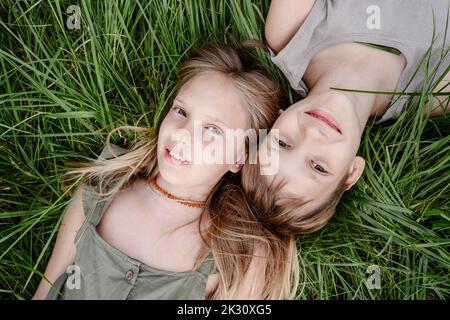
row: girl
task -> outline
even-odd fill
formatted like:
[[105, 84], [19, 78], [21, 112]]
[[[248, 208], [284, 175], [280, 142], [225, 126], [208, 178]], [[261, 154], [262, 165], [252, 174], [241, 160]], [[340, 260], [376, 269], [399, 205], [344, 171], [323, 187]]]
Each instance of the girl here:
[[[421, 92], [423, 87], [429, 92], [436, 88], [441, 90], [448, 85], [450, 58], [450, 30], [446, 31], [449, 8], [448, 0], [395, 1], [381, 0], [315, 0], [302, 1], [290, 0], [273, 0], [266, 20], [265, 33], [273, 61], [285, 75], [292, 86], [304, 99], [294, 104], [281, 114], [272, 128], [278, 129], [279, 134], [269, 134], [268, 145], [279, 151], [280, 171], [263, 181], [279, 188], [275, 200], [282, 205], [273, 210], [262, 209], [263, 214], [285, 232], [308, 233], [320, 229], [329, 221], [342, 194], [356, 183], [364, 171], [365, 159], [356, 155], [364, 127], [370, 117], [381, 117], [377, 123], [396, 119], [404, 111], [408, 97], [389, 94], [372, 94], [333, 90], [332, 88], [356, 89], [381, 92]], [[443, 112], [449, 104], [448, 94], [439, 93], [433, 102], [433, 111], [427, 106], [424, 112], [436, 115]], [[260, 176], [250, 167], [244, 174], [250, 182]], [[261, 194], [254, 183], [247, 186], [254, 195]], [[262, 155], [260, 160], [263, 166], [268, 162]], [[259, 184], [262, 189], [268, 188], [263, 184]]]
[[[225, 146], [223, 151], [230, 151], [226, 130], [270, 128], [277, 116], [280, 103], [281, 93], [277, 85], [264, 76], [256, 65], [251, 65], [244, 52], [227, 45], [207, 45], [195, 56], [182, 65], [178, 73], [177, 91], [171, 108], [155, 134], [148, 128], [135, 128], [139, 135], [129, 151], [108, 143], [96, 163], [83, 165], [68, 174], [73, 178], [82, 177], [83, 182], [74, 195], [73, 202], [66, 212], [45, 274], [49, 282], [42, 280], [33, 298], [38, 299], [198, 299], [283, 298], [292, 296], [296, 289], [288, 286], [297, 275], [296, 249], [293, 238], [274, 234], [258, 223], [239, 185], [239, 172], [248, 154], [248, 144], [232, 150], [233, 162], [206, 163], [203, 159], [197, 161], [191, 152], [198, 145], [202, 153], [213, 143], [222, 140]], [[200, 136], [195, 134], [196, 124], [200, 124]]]

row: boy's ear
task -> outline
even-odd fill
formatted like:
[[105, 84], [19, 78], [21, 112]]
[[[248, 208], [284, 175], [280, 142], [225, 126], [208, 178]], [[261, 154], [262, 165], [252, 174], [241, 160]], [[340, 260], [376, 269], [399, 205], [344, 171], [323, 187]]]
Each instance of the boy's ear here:
[[347, 190], [348, 190], [358, 181], [362, 174], [364, 170], [365, 166], [365, 159], [359, 156], [356, 156], [347, 174], [347, 177], [344, 186], [346, 191]]

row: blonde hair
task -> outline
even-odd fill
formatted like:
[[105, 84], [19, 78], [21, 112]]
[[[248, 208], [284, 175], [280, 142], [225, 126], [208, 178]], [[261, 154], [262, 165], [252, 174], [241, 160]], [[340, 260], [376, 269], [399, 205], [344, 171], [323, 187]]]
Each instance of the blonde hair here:
[[[232, 299], [238, 291], [257, 248], [263, 247], [265, 254], [264, 274], [266, 278], [261, 280], [264, 284], [261, 294], [261, 299], [281, 299], [295, 295], [296, 286], [292, 287], [292, 283], [298, 279], [298, 262], [295, 242], [292, 238], [270, 232], [264, 225], [259, 224], [255, 206], [251, 203], [240, 185], [240, 175], [228, 172], [215, 186], [207, 199], [206, 206], [199, 219], [199, 230], [205, 245], [204, 253], [198, 255], [196, 262], [197, 268], [206, 257], [208, 251], [212, 252], [220, 277], [219, 283], [207, 299]], [[196, 54], [184, 63], [177, 73], [176, 91], [193, 78], [206, 72], [220, 72], [230, 78], [243, 97], [249, 109], [249, 127], [255, 129], [270, 128], [276, 119], [282, 98], [282, 91], [276, 83], [268, 79], [259, 65], [255, 64], [254, 59], [245, 48], [222, 44], [208, 44], [198, 50]], [[112, 132], [122, 129], [130, 129], [136, 133], [136, 138], [132, 143], [129, 151], [120, 156], [109, 159], [97, 159], [94, 163], [69, 163], [73, 169], [62, 176], [63, 189], [69, 188], [71, 180], [78, 179], [99, 187], [100, 195], [112, 197], [116, 192], [141, 178], [148, 179], [155, 178], [158, 172], [156, 151], [157, 139], [157, 129], [131, 126], [121, 126], [110, 132], [106, 140], [106, 147], [110, 149], [110, 140]], [[206, 218], [212, 222], [205, 233], [200, 229], [201, 221]]]

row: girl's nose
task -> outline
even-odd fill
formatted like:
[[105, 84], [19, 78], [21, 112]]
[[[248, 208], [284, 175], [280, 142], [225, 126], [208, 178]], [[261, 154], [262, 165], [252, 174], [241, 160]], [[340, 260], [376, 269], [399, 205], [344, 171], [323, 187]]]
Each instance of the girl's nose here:
[[190, 142], [191, 138], [191, 132], [187, 129], [183, 127], [184, 128], [178, 128], [172, 132], [172, 140], [175, 142], [179, 142], [187, 144]]

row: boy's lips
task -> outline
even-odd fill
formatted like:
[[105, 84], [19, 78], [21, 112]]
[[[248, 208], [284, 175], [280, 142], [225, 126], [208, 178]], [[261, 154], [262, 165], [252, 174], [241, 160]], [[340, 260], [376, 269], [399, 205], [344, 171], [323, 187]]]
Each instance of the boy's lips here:
[[171, 163], [177, 165], [187, 165], [191, 162], [184, 159], [177, 154], [173, 153], [172, 150], [174, 148], [168, 147], [166, 147], [165, 150], [165, 159]]
[[342, 134], [342, 131], [337, 121], [329, 114], [321, 110], [315, 109], [316, 110], [312, 110], [305, 112], [306, 114], [315, 118], [323, 122], [336, 131], [340, 134]]

